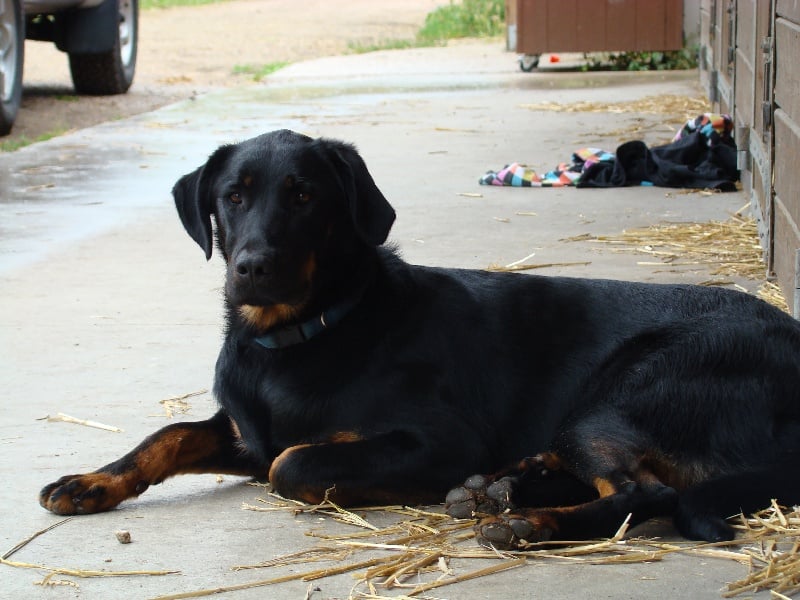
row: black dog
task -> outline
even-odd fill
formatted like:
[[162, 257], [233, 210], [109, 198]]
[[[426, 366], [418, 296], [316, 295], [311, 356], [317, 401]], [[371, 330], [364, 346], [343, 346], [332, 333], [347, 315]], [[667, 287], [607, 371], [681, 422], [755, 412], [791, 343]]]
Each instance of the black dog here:
[[497, 474], [472, 477], [448, 494], [448, 510], [456, 516], [490, 513], [477, 527], [480, 540], [507, 548], [542, 539], [574, 539], [612, 535], [630, 512], [635, 523], [656, 515], [673, 515], [680, 531], [687, 537], [720, 540], [734, 535], [723, 518], [741, 510], [754, 512], [775, 498], [784, 503], [800, 503], [800, 482], [794, 474], [800, 452], [800, 324], [776, 309], [743, 293], [701, 287], [516, 275], [411, 266], [383, 245], [395, 216], [352, 145], [280, 131], [219, 148], [202, 167], [178, 180], [173, 191], [180, 218], [191, 237], [211, 256], [213, 219], [218, 247], [226, 262], [227, 334], [217, 363], [215, 391], [221, 410], [208, 421], [173, 424], [158, 431], [124, 457], [92, 473], [65, 477], [41, 490], [40, 504], [59, 515], [104, 511], [175, 474], [207, 472], [266, 476], [281, 495], [316, 503], [329, 491], [333, 500], [344, 505], [436, 502], [473, 472]]

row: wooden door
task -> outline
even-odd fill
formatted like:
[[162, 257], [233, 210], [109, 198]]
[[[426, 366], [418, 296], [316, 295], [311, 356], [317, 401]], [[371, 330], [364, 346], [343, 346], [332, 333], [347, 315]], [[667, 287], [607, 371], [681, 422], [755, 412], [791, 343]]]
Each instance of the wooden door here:
[[739, 164], [743, 188], [758, 221], [759, 234], [765, 254], [766, 270], [771, 273], [773, 269], [774, 253], [774, 225], [772, 181], [774, 49], [773, 25], [775, 4], [773, 0], [738, 0], [735, 59], [735, 130], [740, 159]]
[[800, 158], [800, 3], [796, 0], [778, 0], [776, 8], [774, 55], [775, 86], [774, 91], [774, 211], [774, 268], [779, 282], [795, 317], [800, 318], [800, 167], [797, 162]]

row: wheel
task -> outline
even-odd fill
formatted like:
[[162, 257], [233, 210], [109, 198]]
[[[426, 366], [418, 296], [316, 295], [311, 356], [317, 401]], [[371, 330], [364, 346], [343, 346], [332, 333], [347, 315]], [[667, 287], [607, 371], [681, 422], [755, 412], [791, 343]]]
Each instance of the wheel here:
[[533, 55], [523, 55], [519, 57], [519, 61], [520, 69], [524, 72], [530, 72], [534, 69], [538, 67], [540, 55], [537, 54]]
[[24, 19], [20, 0], [0, 0], [0, 135], [6, 135], [10, 132], [21, 102], [24, 47]]
[[125, 93], [132, 83], [135, 70], [138, 36], [138, 0], [105, 0], [109, 2], [118, 2], [118, 22], [114, 45], [109, 51], [93, 54], [69, 53], [70, 70], [74, 86], [78, 93], [96, 95], [108, 95]]

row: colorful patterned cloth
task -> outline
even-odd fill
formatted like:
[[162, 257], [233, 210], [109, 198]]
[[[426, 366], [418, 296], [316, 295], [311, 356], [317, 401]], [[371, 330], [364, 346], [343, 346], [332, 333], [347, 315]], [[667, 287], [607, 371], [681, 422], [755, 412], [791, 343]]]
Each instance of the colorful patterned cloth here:
[[705, 137], [709, 146], [733, 139], [733, 122], [731, 117], [727, 114], [705, 113], [693, 119], [689, 119], [682, 129], [678, 131], [672, 140], [674, 142], [680, 140], [693, 133], [698, 132]]
[[729, 115], [705, 113], [687, 122], [669, 144], [650, 148], [640, 141], [627, 142], [618, 147], [615, 153], [595, 148], [582, 148], [573, 153], [571, 162], [559, 164], [556, 168], [542, 175], [520, 163], [512, 163], [497, 171], [489, 171], [478, 181], [483, 185], [529, 187], [615, 187], [636, 185], [674, 187], [716, 188], [725, 191], [734, 190], [739, 174], [736, 165], [736, 148], [733, 138], [733, 122]]
[[571, 163], [561, 163], [554, 169], [541, 176], [527, 166], [517, 163], [513, 163], [496, 172], [489, 171], [479, 180], [482, 185], [529, 187], [560, 187], [574, 185], [586, 168], [599, 162], [614, 160], [614, 154], [597, 148], [581, 148], [573, 153]]

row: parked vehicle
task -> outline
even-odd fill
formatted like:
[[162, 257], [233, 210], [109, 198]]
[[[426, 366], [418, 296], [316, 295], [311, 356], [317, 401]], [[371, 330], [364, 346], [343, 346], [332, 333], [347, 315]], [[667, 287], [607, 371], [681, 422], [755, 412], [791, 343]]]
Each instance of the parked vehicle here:
[[138, 30], [138, 0], [0, 0], [0, 135], [9, 134], [19, 108], [22, 94], [22, 77], [25, 39], [53, 42], [58, 49], [68, 54], [72, 79], [76, 92], [80, 94], [107, 95], [125, 93], [133, 81], [136, 61]]

